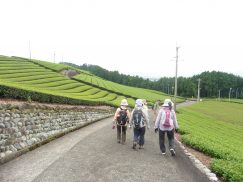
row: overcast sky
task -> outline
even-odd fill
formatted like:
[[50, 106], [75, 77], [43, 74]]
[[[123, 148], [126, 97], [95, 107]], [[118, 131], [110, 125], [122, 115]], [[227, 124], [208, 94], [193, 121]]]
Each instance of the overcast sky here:
[[98, 65], [109, 70], [117, 70], [121, 73], [149, 77], [158, 77], [167, 76], [171, 77], [175, 75], [175, 65], [176, 45], [180, 46], [179, 53], [179, 59], [178, 76], [191, 76], [206, 71], [222, 71], [243, 76], [243, 0], [238, 0], [0, 0], [0, 20], [1, 24], [0, 33], [0, 55], [29, 57], [29, 41], [30, 45], [32, 58], [55, 62], [65, 61], [74, 63], [78, 65], [85, 63]]

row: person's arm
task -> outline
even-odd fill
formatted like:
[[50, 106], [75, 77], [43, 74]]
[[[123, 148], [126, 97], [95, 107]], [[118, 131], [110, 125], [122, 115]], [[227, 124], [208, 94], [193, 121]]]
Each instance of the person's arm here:
[[150, 127], [149, 119], [147, 114], [146, 111], [142, 110], [143, 116], [145, 120], [148, 130]]
[[127, 124], [129, 124], [131, 119], [130, 111], [127, 109], [127, 118], [128, 116]]
[[145, 107], [142, 109], [144, 113], [146, 116], [147, 120], [149, 120], [148, 108]]
[[161, 120], [162, 112], [162, 110], [160, 110], [158, 114], [156, 119], [154, 128], [157, 129], [159, 129], [159, 124]]
[[177, 120], [176, 114], [175, 111], [172, 111], [172, 118], [175, 130], [176, 129], [180, 128], [179, 127]]
[[117, 109], [114, 115], [113, 120], [113, 125], [117, 124], [116, 123], [117, 117], [119, 113], [120, 109], [121, 108], [117, 108]]
[[133, 126], [133, 115], [134, 109], [133, 109], [130, 116], [130, 121], [129, 119], [130, 126]]

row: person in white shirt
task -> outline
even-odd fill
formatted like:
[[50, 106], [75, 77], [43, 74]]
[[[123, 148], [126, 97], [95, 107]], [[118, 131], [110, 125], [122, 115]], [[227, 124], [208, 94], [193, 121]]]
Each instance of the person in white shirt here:
[[167, 154], [166, 153], [166, 148], [164, 142], [165, 137], [165, 133], [167, 133], [167, 135], [169, 143], [169, 148], [172, 156], [175, 156], [174, 139], [174, 131], [177, 131], [178, 127], [179, 128], [176, 116], [176, 114], [172, 107], [172, 101], [171, 103], [170, 99], [165, 99], [164, 103], [158, 114], [156, 119], [154, 129], [155, 127], [155, 132], [159, 131], [159, 139], [160, 149], [163, 155]]
[[143, 103], [141, 99], [137, 99], [136, 102], [135, 107], [132, 112], [131, 115], [131, 120], [130, 122], [133, 128], [134, 135], [133, 142], [133, 149], [136, 149], [137, 144], [139, 145], [139, 149], [145, 148], [144, 147], [144, 138], [146, 129], [146, 125], [149, 130], [150, 127], [149, 120], [143, 108]]

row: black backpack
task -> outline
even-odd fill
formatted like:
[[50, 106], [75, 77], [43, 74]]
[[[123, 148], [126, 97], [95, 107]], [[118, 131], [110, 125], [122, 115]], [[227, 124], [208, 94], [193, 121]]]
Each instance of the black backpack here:
[[134, 128], [138, 128], [136, 129], [140, 128], [140, 123], [143, 122], [143, 115], [142, 110], [135, 109], [137, 110], [134, 110], [133, 114], [133, 118]]
[[127, 111], [127, 109], [124, 109], [120, 108], [119, 114], [117, 118], [117, 123], [120, 125], [125, 125], [128, 120]]

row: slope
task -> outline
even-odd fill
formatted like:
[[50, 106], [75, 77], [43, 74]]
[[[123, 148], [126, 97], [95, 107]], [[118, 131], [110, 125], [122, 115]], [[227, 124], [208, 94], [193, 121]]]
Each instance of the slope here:
[[[145, 89], [131, 87], [125, 86], [99, 78], [86, 71], [81, 70], [62, 64], [58, 64], [37, 60], [33, 60], [17, 57], [0, 56], [0, 83], [1, 87], [0, 92], [0, 97], [7, 97], [28, 100], [34, 100], [42, 102], [68, 103], [71, 104], [88, 104], [95, 105], [100, 104], [116, 106], [119, 105], [121, 99], [126, 98], [128, 99], [130, 106], [133, 106], [136, 98], [145, 98], [151, 103], [158, 99], [164, 100], [163, 99], [169, 96], [161, 92]], [[74, 77], [67, 77], [61, 73], [66, 70], [74, 70], [78, 75]], [[179, 101], [183, 100], [181, 97]]]

